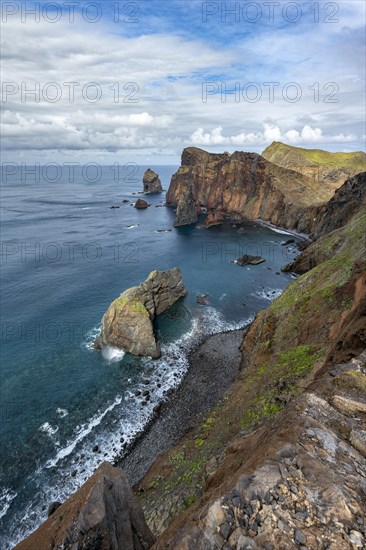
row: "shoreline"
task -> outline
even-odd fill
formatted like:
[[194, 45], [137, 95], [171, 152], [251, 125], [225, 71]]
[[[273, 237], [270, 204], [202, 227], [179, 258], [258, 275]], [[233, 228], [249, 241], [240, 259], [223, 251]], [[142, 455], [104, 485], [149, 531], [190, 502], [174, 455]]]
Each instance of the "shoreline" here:
[[116, 458], [113, 463], [124, 470], [132, 487], [138, 484], [158, 458], [177, 444], [180, 440], [195, 424], [201, 415], [208, 412], [219, 400], [224, 393], [237, 378], [240, 372], [241, 354], [239, 348], [244, 336], [250, 325], [244, 328], [231, 331], [224, 331], [207, 337], [188, 354], [189, 368], [180, 385], [172, 391], [167, 401], [163, 402], [157, 413], [128, 449], [127, 454]]

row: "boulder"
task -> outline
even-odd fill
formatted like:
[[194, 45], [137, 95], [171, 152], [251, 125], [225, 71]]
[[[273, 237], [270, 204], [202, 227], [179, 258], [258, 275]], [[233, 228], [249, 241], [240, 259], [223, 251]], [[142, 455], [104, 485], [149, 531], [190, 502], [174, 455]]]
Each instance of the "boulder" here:
[[146, 201], [142, 199], [138, 199], [135, 204], [134, 207], [138, 209], [145, 209], [149, 207], [150, 206]]
[[48, 519], [33, 533], [17, 546], [17, 550], [27, 550], [34, 549], [41, 550], [61, 548], [76, 548], [106, 550], [148, 550], [154, 544], [155, 539], [146, 523], [140, 502], [133, 492], [129, 485], [127, 477], [121, 469], [113, 467], [110, 463], [104, 461], [83, 486], [62, 505], [58, 507]]
[[163, 191], [160, 179], [159, 178], [158, 174], [149, 168], [145, 171], [143, 178], [143, 189], [144, 193], [150, 194], [151, 193], [160, 193]]
[[155, 337], [153, 325], [154, 318], [166, 310], [187, 293], [186, 289], [182, 281], [182, 275], [178, 267], [165, 271], [152, 271], [146, 281], [138, 286], [128, 289], [112, 302], [102, 319], [102, 329], [101, 338], [102, 346], [110, 345], [136, 355], [156, 358], [160, 357], [160, 346]]
[[208, 298], [209, 298], [207, 294], [202, 294], [204, 295], [198, 295], [196, 298], [196, 302], [201, 305], [207, 305], [208, 303]]
[[239, 264], [237, 265], [243, 266], [248, 264], [255, 265], [265, 262], [265, 259], [259, 256], [255, 256], [245, 255], [240, 258], [234, 261], [236, 262], [233, 263]]

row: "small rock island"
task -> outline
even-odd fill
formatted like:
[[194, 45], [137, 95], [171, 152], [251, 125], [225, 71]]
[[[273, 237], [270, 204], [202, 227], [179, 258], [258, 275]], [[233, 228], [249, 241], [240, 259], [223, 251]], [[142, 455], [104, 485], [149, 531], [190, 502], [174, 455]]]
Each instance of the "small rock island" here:
[[144, 193], [149, 194], [156, 193], [160, 193], [163, 191], [160, 179], [159, 178], [158, 174], [149, 168], [145, 171], [143, 178], [143, 189]]
[[166, 271], [153, 271], [144, 282], [123, 292], [108, 308], [102, 319], [102, 331], [97, 344], [100, 348], [109, 345], [139, 356], [148, 356], [156, 359], [161, 356], [160, 346], [155, 337], [153, 325], [153, 321], [156, 316], [162, 313], [188, 293], [183, 283], [181, 270], [174, 268]]

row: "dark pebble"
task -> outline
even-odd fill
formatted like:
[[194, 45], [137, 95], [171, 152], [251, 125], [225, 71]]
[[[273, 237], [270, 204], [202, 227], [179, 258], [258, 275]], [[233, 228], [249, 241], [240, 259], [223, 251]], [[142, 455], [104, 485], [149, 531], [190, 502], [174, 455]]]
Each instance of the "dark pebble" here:
[[99, 451], [99, 447], [100, 446], [96, 445], [92, 448], [92, 452], [93, 452], [95, 453]]
[[295, 533], [294, 536], [295, 541], [302, 545], [306, 544], [306, 539], [302, 533], [299, 529], [295, 529]]
[[227, 540], [229, 537], [231, 530], [231, 526], [228, 524], [230, 523], [224, 523], [224, 524], [220, 526], [220, 533], [225, 540]]

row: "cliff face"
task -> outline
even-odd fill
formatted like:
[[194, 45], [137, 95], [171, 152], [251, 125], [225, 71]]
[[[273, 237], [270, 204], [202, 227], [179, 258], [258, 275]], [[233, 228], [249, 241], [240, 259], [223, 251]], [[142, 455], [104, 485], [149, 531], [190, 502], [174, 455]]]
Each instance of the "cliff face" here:
[[327, 151], [316, 149], [307, 149], [295, 147], [278, 142], [274, 142], [262, 152], [262, 156], [272, 163], [298, 172], [309, 177], [320, 185], [328, 187], [330, 189], [334, 190], [340, 187], [346, 179], [366, 170], [366, 154], [363, 152], [341, 153], [332, 153]]
[[[241, 375], [218, 405], [185, 441], [160, 461], [159, 488], [144, 496], [144, 508], [150, 510], [150, 502], [172, 502], [172, 493], [189, 494], [192, 504], [183, 514], [176, 516], [154, 546], [154, 550], [205, 550], [209, 548], [235, 549], [240, 548], [283, 550], [304, 547], [321, 550], [325, 547], [346, 550], [364, 547], [366, 526], [362, 518], [365, 505], [366, 407], [365, 393], [366, 383], [366, 250], [365, 239], [366, 210], [364, 206], [345, 226], [330, 233], [322, 239], [323, 258], [320, 264], [294, 281], [268, 309], [259, 313], [242, 342], [243, 359]], [[182, 472], [193, 472], [190, 483], [185, 482], [187, 474], [182, 473], [176, 487], [172, 488], [173, 475], [168, 467], [182, 463]], [[307, 249], [317, 255], [317, 241]], [[147, 476], [147, 482], [154, 488], [154, 478]]]
[[[167, 204], [183, 206], [182, 202], [188, 195], [197, 207], [206, 207], [211, 215], [216, 212], [229, 215], [234, 218], [255, 220], [261, 219], [282, 227], [310, 233], [319, 207], [332, 196], [332, 191], [319, 185], [310, 179], [294, 171], [272, 164], [258, 154], [241, 152], [218, 154], [212, 154], [197, 148], [190, 147], [184, 150], [182, 156], [182, 165], [172, 179], [166, 198]], [[185, 220], [180, 220], [178, 210], [175, 225], [182, 225]]]
[[[297, 257], [294, 262], [284, 267], [283, 270], [302, 274], [317, 266], [328, 258], [329, 252], [329, 247], [334, 252], [343, 240], [343, 231], [335, 231], [346, 225], [360, 210], [364, 209], [366, 201], [366, 171], [347, 180], [342, 187], [338, 189], [330, 201], [320, 208], [314, 228], [313, 236], [317, 243], [308, 248]], [[324, 237], [333, 231], [332, 239]], [[364, 231], [366, 236], [366, 224], [365, 222]]]

